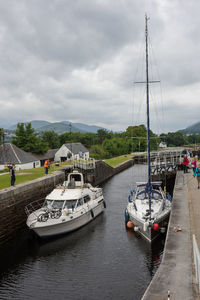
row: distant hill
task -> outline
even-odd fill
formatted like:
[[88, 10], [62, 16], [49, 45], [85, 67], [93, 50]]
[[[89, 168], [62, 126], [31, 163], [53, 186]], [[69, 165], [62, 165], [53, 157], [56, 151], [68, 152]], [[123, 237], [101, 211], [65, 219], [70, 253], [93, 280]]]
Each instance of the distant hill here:
[[[57, 122], [55, 123], [51, 123], [45, 126], [43, 126], [37, 129], [36, 131], [42, 132], [47, 131], [53, 131], [57, 133], [58, 134], [62, 134], [66, 132], [69, 132], [70, 130], [70, 128], [68, 124], [65, 124], [61, 122]], [[82, 129], [76, 128], [73, 124], [71, 127], [71, 131], [74, 132], [84, 132], [86, 131], [80, 130]]]
[[[84, 132], [98, 133], [96, 132], [101, 129], [106, 129], [95, 125], [89, 125], [81, 123], [70, 123], [77, 128], [78, 128]], [[66, 121], [62, 121], [62, 123], [68, 124], [71, 122]]]
[[[44, 126], [48, 126], [46, 125], [52, 124], [50, 122], [41, 120], [34, 120], [32, 122], [31, 120], [32, 129], [33, 127], [36, 131], [39, 127], [40, 128]], [[17, 124], [14, 125], [8, 128], [10, 130], [16, 130], [17, 126]]]
[[180, 130], [178, 130], [184, 134], [200, 134], [200, 122], [199, 122], [197, 123], [196, 123], [186, 128], [187, 129]]
[[[94, 125], [89, 125], [81, 123], [75, 123], [67, 121], [58, 122], [52, 123], [47, 121], [39, 120], [34, 120], [32, 121], [31, 122], [32, 128], [33, 128], [38, 132], [50, 131], [54, 131], [58, 134], [62, 134], [66, 132], [69, 132], [70, 130], [69, 124], [71, 123], [72, 126], [71, 129], [72, 132], [78, 132], [85, 133], [89, 132], [92, 133], [98, 133], [96, 132], [100, 129], [105, 129], [105, 128]], [[9, 130], [15, 131], [17, 127], [17, 124], [10, 127]]]

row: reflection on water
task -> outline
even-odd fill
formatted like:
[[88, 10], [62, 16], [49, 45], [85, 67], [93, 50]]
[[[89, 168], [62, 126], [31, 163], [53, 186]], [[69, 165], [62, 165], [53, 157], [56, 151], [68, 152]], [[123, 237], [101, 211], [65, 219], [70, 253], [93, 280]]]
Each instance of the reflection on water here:
[[0, 249], [0, 299], [51, 299], [55, 298], [62, 299], [132, 299], [136, 300], [141, 298], [144, 292], [160, 263], [162, 256], [164, 241], [159, 240], [151, 246], [151, 245], [139, 237], [132, 231], [126, 231], [124, 221], [124, 212], [126, 205], [126, 200], [130, 187], [138, 178], [138, 173], [144, 174], [145, 169], [144, 166], [136, 166], [125, 171], [117, 175], [106, 183], [103, 187], [104, 196], [107, 204], [107, 210], [92, 222], [77, 231], [62, 237], [45, 241], [38, 240], [35, 235], [30, 232], [26, 229], [22, 230], [13, 240]]

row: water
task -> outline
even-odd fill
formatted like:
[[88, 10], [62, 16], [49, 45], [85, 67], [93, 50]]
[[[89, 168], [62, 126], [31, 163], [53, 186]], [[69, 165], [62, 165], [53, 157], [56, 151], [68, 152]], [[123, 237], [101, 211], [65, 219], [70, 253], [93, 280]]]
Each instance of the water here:
[[142, 239], [136, 236], [134, 232], [125, 230], [124, 221], [124, 212], [127, 198], [131, 182], [137, 179], [141, 180], [138, 175], [144, 176], [144, 166], [134, 166], [117, 175], [108, 181], [103, 187], [104, 195], [107, 206], [105, 212], [83, 228], [66, 236], [62, 237], [46, 242], [42, 242], [37, 239], [34, 234], [25, 229], [16, 236], [17, 237], [0, 249], [0, 299], [40, 299], [44, 300], [49, 299], [89, 300], [104, 299], [131, 299], [136, 300], [141, 299], [152, 277], [159, 265], [162, 255], [164, 242], [160, 240], [152, 247]]

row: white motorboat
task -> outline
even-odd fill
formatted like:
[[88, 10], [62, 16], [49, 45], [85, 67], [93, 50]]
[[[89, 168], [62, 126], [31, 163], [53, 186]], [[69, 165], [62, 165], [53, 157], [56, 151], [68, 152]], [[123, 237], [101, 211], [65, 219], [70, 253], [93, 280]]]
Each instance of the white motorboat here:
[[161, 182], [156, 182], [158, 183], [151, 182], [151, 167], [150, 144], [150, 134], [149, 101], [149, 83], [156, 82], [158, 81], [149, 81], [148, 62], [148, 28], [147, 24], [148, 20], [147, 16], [145, 16], [145, 29], [146, 51], [146, 82], [137, 82], [146, 84], [146, 98], [147, 120], [147, 135], [148, 169], [148, 178], [147, 182], [137, 184], [136, 192], [132, 189], [128, 198], [128, 202], [127, 207], [125, 211], [125, 220], [127, 228], [132, 228], [136, 231], [143, 237], [151, 243], [159, 234], [161, 232], [165, 230], [164, 226], [166, 226], [169, 216], [171, 209], [171, 202], [167, 199], [166, 194], [162, 191], [161, 186]]
[[68, 175], [68, 179], [62, 185], [58, 185], [45, 199], [44, 203], [41, 208], [34, 209], [37, 205], [38, 201], [33, 202], [26, 206], [26, 212], [28, 215], [27, 222], [27, 226], [35, 232], [40, 237], [49, 237], [70, 232], [79, 228], [91, 221], [97, 216], [104, 211], [105, 203], [101, 188], [94, 187], [89, 183], [84, 183], [83, 174], [75, 170]]

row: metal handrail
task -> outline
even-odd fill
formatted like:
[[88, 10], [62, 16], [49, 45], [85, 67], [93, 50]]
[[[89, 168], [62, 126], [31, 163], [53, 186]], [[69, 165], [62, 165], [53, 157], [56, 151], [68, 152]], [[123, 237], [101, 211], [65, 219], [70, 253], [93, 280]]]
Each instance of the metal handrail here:
[[42, 207], [44, 202], [44, 200], [38, 200], [34, 201], [30, 203], [27, 205], [26, 204], [25, 211], [28, 217], [32, 212], [33, 212], [38, 209]]
[[193, 233], [193, 254], [195, 269], [196, 280], [196, 284], [198, 284], [199, 290], [200, 292], [200, 254], [199, 249], [197, 244], [195, 235]]

